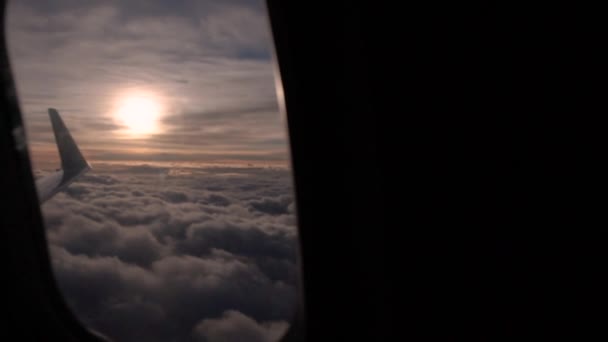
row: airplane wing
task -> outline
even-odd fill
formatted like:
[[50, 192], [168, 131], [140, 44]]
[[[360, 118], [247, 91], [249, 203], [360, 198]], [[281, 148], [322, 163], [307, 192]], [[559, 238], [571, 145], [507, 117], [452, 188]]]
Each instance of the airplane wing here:
[[58, 192], [63, 190], [70, 184], [92, 168], [90, 166], [83, 156], [56, 109], [50, 108], [48, 110], [55, 138], [61, 161], [61, 169], [51, 174], [44, 176], [36, 181], [36, 185], [38, 192], [38, 196], [41, 204], [52, 197]]

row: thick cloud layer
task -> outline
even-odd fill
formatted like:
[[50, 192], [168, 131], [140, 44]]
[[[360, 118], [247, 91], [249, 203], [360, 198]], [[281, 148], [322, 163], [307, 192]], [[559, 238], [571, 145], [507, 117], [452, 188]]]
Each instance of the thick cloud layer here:
[[55, 274], [66, 299], [77, 315], [89, 327], [118, 341], [271, 341], [284, 332], [295, 309], [297, 267], [295, 254], [296, 236], [290, 174], [284, 169], [240, 168], [166, 168], [143, 165], [138, 166], [96, 165], [93, 171], [43, 205]]

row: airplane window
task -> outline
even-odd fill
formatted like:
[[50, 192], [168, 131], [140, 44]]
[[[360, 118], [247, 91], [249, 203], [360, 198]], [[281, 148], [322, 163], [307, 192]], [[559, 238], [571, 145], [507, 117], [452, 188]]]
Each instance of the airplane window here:
[[21, 107], [56, 280], [69, 307], [87, 328], [116, 341], [275, 341], [284, 334], [295, 311], [298, 273], [296, 258], [297, 234], [285, 122], [280, 114], [273, 70], [272, 44], [266, 11], [262, 1], [219, 0], [147, 1], [61, 1], [26, 0], [10, 2], [7, 29], [10, 56]]

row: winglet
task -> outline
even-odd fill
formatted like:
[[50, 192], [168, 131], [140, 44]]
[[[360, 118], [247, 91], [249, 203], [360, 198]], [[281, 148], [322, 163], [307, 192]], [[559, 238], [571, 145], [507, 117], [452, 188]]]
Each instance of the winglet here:
[[83, 156], [71, 135], [60, 116], [57, 110], [53, 108], [49, 108], [48, 110], [54, 133], [61, 161], [61, 165], [64, 173], [64, 179], [68, 179], [81, 173], [86, 169], [90, 169], [90, 166]]

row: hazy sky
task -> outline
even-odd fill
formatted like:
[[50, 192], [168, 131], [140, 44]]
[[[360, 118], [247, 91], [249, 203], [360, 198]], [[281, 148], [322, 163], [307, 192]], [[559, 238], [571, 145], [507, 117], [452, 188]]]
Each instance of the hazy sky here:
[[[234, 162], [258, 164], [285, 164], [287, 159], [285, 124], [278, 111], [272, 60], [270, 34], [263, 2], [238, 0], [204, 1], [90, 1], [60, 0], [54, 1], [27, 0], [11, 2], [8, 13], [8, 32], [10, 55], [34, 161], [38, 167], [55, 167], [57, 159], [47, 111], [48, 106], [57, 108], [86, 156], [92, 164], [101, 161], [160, 161], [217, 163]], [[144, 97], [144, 105], [137, 104]]]

